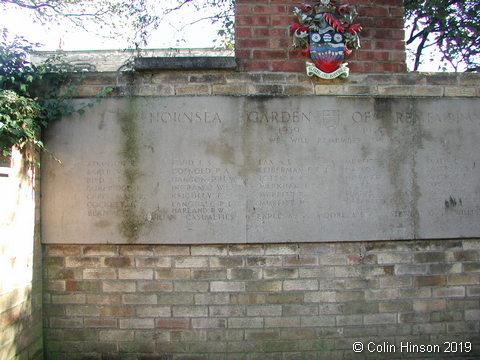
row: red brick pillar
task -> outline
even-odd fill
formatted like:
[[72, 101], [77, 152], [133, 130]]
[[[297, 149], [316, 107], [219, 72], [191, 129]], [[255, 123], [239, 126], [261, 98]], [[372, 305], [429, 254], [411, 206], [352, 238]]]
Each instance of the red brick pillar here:
[[[305, 71], [305, 58], [300, 52], [291, 47], [293, 40], [288, 27], [296, 20], [292, 12], [294, 7], [304, 3], [313, 3], [307, 0], [236, 0], [235, 28], [236, 44], [236, 57], [241, 70], [250, 71], [272, 71], [301, 72]], [[356, 7], [359, 14], [355, 22], [363, 26], [363, 30], [360, 34], [361, 44], [361, 49], [355, 51], [347, 61], [352, 72], [363, 73], [397, 73], [406, 71], [406, 58], [404, 36], [404, 9], [402, 0], [346, 0], [341, 3], [347, 3]]]

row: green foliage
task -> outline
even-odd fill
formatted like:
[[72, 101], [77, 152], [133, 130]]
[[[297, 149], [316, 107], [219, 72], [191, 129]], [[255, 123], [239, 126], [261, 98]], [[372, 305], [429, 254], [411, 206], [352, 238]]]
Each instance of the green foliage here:
[[11, 90], [2, 90], [0, 93], [0, 151], [2, 156], [7, 157], [10, 153], [11, 146], [17, 146], [21, 147], [25, 144], [29, 142], [33, 143], [37, 147], [43, 148], [43, 144], [39, 141], [38, 136], [42, 124], [37, 120], [41, 110], [40, 105], [33, 99], [22, 96]]
[[41, 65], [37, 66], [29, 62], [29, 55], [36, 44], [32, 44], [22, 38], [16, 37], [10, 41], [8, 37], [8, 33], [4, 28], [0, 42], [0, 156], [9, 156], [12, 146], [22, 149], [26, 144], [32, 144], [34, 148], [46, 150], [40, 138], [40, 131], [47, 126], [49, 121], [57, 119], [65, 115], [71, 115], [74, 111], [83, 114], [85, 107], [93, 107], [93, 103], [87, 103], [82, 107], [75, 109], [71, 100], [75, 95], [75, 82], [81, 81], [81, 77], [72, 77], [72, 67], [57, 57], [53, 57], [47, 60]]
[[32, 94], [32, 84], [43, 77], [43, 70], [37, 68], [28, 62], [28, 53], [32, 51], [33, 45], [20, 38], [16, 38], [9, 42], [7, 31], [4, 29], [2, 33], [2, 39], [0, 43], [0, 151], [3, 156], [7, 156], [10, 152], [11, 147], [15, 145], [21, 148], [29, 141], [38, 147], [42, 148], [44, 146], [38, 138], [39, 131], [44, 124], [44, 120], [39, 119], [41, 112], [41, 106], [37, 100]]
[[480, 72], [480, 23], [478, 18], [480, 13], [480, 1], [473, 0], [405, 0], [408, 39], [406, 44], [413, 48], [412, 53], [414, 60], [414, 70], [417, 70], [427, 49], [435, 49], [440, 52], [443, 62], [450, 65], [456, 70], [462, 67], [469, 71]]
[[3, 29], [1, 34], [0, 47], [0, 89], [13, 91], [23, 96], [31, 97], [32, 84], [43, 77], [45, 71], [41, 68], [38, 68], [28, 61], [29, 55], [37, 44], [32, 44], [20, 37], [16, 37], [10, 41], [8, 37], [8, 33], [7, 29]]

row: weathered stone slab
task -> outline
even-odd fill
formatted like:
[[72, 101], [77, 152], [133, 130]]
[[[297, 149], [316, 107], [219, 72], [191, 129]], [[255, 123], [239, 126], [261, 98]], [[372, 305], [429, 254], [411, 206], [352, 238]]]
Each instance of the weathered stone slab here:
[[189, 57], [139, 57], [134, 59], [134, 68], [137, 70], [150, 70], [154, 69], [171, 70], [188, 70], [211, 69], [235, 69], [237, 65], [234, 57], [232, 56], [227, 57], [213, 56], [193, 56]]
[[42, 178], [43, 242], [48, 243], [224, 243], [349, 241], [399, 239], [475, 237], [480, 235], [480, 154], [477, 150], [480, 136], [480, 105], [477, 99], [406, 99], [349, 97], [173, 97], [106, 99], [83, 116], [73, 116], [53, 123], [46, 133], [46, 144], [63, 163], [44, 158]]

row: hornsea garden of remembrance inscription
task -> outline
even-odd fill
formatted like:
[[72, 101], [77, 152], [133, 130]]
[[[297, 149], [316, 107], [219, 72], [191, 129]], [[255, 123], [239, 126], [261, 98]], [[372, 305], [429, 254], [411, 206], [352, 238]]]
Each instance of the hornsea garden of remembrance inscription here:
[[74, 116], [52, 123], [46, 134], [46, 145], [63, 163], [46, 158], [42, 167], [42, 191], [43, 241], [48, 243], [232, 243], [352, 241], [369, 240], [472, 237], [480, 235], [480, 153], [476, 150], [480, 140], [480, 105], [475, 99], [403, 99], [348, 97], [216, 97], [157, 97], [104, 100], [83, 116]]

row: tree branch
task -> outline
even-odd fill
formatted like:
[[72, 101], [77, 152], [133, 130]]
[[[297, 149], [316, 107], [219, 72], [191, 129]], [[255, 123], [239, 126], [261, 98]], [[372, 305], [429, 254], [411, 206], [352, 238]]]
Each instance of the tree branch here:
[[177, 6], [177, 7], [165, 10], [164, 13], [165, 15], [170, 13], [174, 11], [180, 10], [182, 7], [188, 3], [192, 2], [194, 0], [182, 0], [184, 1]]
[[414, 71], [417, 71], [420, 64], [420, 60], [425, 43], [427, 41], [428, 33], [427, 36], [423, 37], [421, 42], [417, 48], [416, 54], [415, 56]]
[[1, 0], [0, 2], [3, 3], [7, 3], [11, 4], [24, 8], [25, 8], [33, 10], [37, 10], [46, 7], [53, 9], [55, 9], [55, 6], [54, 6], [49, 3], [45, 3], [35, 4], [29, 5], [17, 0]]

